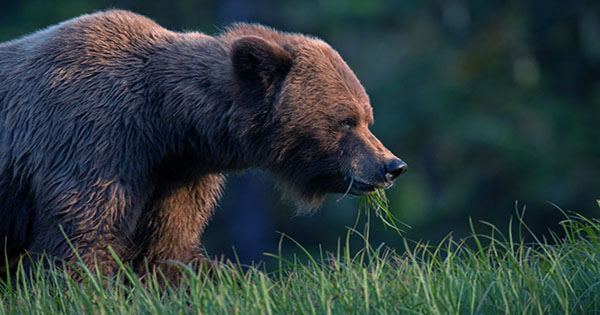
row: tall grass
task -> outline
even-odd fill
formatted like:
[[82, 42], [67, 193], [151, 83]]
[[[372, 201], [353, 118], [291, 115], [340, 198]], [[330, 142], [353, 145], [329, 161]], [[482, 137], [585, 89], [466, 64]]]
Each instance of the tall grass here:
[[[506, 236], [492, 225], [483, 225], [489, 232], [479, 233], [472, 223], [473, 234], [467, 239], [453, 239], [450, 235], [435, 245], [404, 240], [404, 247], [397, 251], [368, 243], [368, 223], [363, 229], [351, 228], [336, 252], [311, 255], [301, 245], [284, 236], [280, 242], [294, 242], [305, 255], [286, 260], [281, 253], [272, 254], [266, 259], [275, 259], [279, 267], [270, 273], [259, 267], [242, 268], [239, 264], [225, 262], [210, 270], [195, 271], [182, 267], [188, 276], [180, 286], [164, 285], [158, 273], [141, 280], [121, 261], [118, 277], [105, 278], [93, 269], [81, 268], [81, 282], [73, 280], [64, 270], [34, 268], [33, 281], [26, 281], [22, 271], [11, 284], [0, 282], [0, 313], [15, 314], [86, 314], [134, 313], [139, 314], [239, 314], [385, 314], [394, 313], [413, 314], [517, 314], [591, 314], [600, 313], [600, 221], [574, 215], [565, 218], [561, 225], [563, 237], [552, 235], [551, 239], [539, 238], [531, 233], [519, 214], [509, 224]], [[364, 245], [359, 251], [351, 251], [349, 245], [352, 238], [360, 238]], [[534, 242], [525, 244], [524, 235], [532, 237]]]

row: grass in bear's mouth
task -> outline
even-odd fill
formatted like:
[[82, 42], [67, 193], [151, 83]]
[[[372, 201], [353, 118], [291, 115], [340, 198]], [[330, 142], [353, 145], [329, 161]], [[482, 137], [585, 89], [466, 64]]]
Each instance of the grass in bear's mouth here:
[[[21, 273], [14, 283], [0, 282], [0, 314], [103, 314], [122, 313], [145, 314], [352, 314], [378, 313], [383, 314], [415, 313], [420, 314], [536, 314], [563, 313], [591, 314], [600, 312], [600, 221], [575, 215], [565, 219], [561, 224], [565, 237], [560, 238], [553, 234], [551, 242], [533, 235], [518, 215], [515, 227], [511, 220], [505, 236], [493, 225], [487, 233], [478, 233], [472, 223], [472, 235], [466, 240], [456, 240], [449, 236], [437, 244], [423, 244], [404, 239], [404, 247], [397, 252], [382, 245], [374, 246], [369, 242], [368, 233], [350, 229], [343, 244], [334, 252], [314, 256], [296, 242], [304, 255], [287, 259], [281, 253], [268, 256], [278, 264], [278, 268], [270, 273], [261, 267], [243, 268], [233, 263], [225, 263], [211, 271], [195, 271], [182, 267], [189, 277], [179, 286], [160, 286], [160, 275], [153, 275], [142, 280], [122, 263], [117, 278], [106, 278], [89, 269], [83, 270], [81, 282], [77, 282], [62, 270], [34, 268], [33, 281], [25, 282]], [[357, 238], [365, 243], [358, 251], [350, 249], [350, 240]], [[521, 233], [528, 233], [535, 242], [526, 244]]]
[[375, 191], [364, 196], [361, 201], [359, 211], [364, 210], [368, 215], [369, 211], [374, 211], [376, 217], [380, 219], [385, 226], [390, 228], [399, 233], [405, 232], [400, 226], [403, 226], [407, 228], [411, 227], [403, 223], [396, 219], [391, 210], [389, 204], [386, 194], [384, 189], [376, 189]]

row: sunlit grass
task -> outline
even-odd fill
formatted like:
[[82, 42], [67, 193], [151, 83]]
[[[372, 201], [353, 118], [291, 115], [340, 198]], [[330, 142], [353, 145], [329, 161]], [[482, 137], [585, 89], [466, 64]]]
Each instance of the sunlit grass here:
[[[312, 255], [298, 243], [284, 236], [280, 242], [294, 242], [303, 255], [286, 260], [281, 253], [269, 255], [265, 259], [275, 259], [279, 268], [269, 272], [260, 267], [243, 268], [238, 264], [227, 262], [209, 270], [195, 271], [186, 267], [181, 268], [188, 276], [179, 286], [165, 285], [159, 273], [141, 279], [120, 261], [120, 272], [117, 277], [105, 278], [92, 268], [79, 268], [82, 281], [76, 281], [63, 270], [35, 268], [32, 280], [26, 281], [24, 272], [19, 272], [11, 280], [16, 284], [0, 283], [0, 313], [17, 314], [89, 314], [133, 313], [138, 314], [239, 314], [365, 314], [369, 313], [386, 314], [521, 314], [592, 314], [600, 312], [600, 221], [575, 215], [567, 218], [561, 223], [563, 238], [554, 235], [550, 241], [531, 234], [519, 215], [509, 223], [506, 236], [491, 225], [472, 223], [473, 233], [468, 239], [453, 239], [450, 235], [437, 244], [425, 244], [404, 240], [404, 247], [396, 251], [369, 243], [368, 224], [361, 228], [351, 228], [336, 252]], [[350, 241], [356, 237], [365, 244], [357, 251], [350, 251]], [[529, 243], [524, 242], [524, 234], [535, 241]], [[476, 226], [487, 229], [485, 233], [478, 232]]]

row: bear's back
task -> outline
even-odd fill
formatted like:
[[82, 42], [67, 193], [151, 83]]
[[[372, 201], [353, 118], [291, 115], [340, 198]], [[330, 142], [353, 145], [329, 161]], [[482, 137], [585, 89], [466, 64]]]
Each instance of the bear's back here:
[[13, 78], [18, 79], [30, 76], [25, 71], [34, 73], [49, 67], [56, 66], [66, 67], [78, 63], [84, 65], [109, 65], [113, 61], [135, 54], [141, 54], [149, 49], [158, 42], [174, 34], [147, 18], [127, 11], [117, 10], [112, 10], [81, 16], [16, 39], [0, 44], [0, 78], [7, 80]]
[[18, 110], [23, 107], [43, 105], [53, 99], [72, 99], [74, 104], [79, 101], [74, 98], [85, 97], [87, 89], [104, 90], [127, 84], [132, 80], [140, 77], [149, 56], [159, 43], [167, 41], [176, 34], [165, 29], [146, 17], [126, 11], [112, 10], [78, 17], [8, 42], [0, 43], [0, 125], [11, 110]]
[[[115, 117], [115, 106], [139, 104], [143, 98], [144, 70], [149, 56], [161, 41], [167, 41], [178, 35], [163, 28], [148, 18], [126, 11], [112, 10], [78, 17], [8, 42], [0, 43], [0, 175], [4, 168], [3, 164], [28, 151], [33, 143], [40, 147], [39, 139], [53, 140], [66, 131], [65, 121], [82, 126], [92, 126], [100, 121], [98, 117]], [[56, 134], [55, 138], [49, 137], [50, 133]], [[50, 148], [52, 143], [43, 143]]]
[[152, 40], [153, 37], [171, 33], [147, 17], [127, 11], [121, 10], [110, 10], [89, 14], [85, 14], [21, 37], [0, 44], [0, 52], [5, 53], [11, 50], [17, 50], [22, 51], [39, 47], [37, 45], [58, 40], [62, 42], [66, 39], [77, 42], [81, 40], [83, 35], [88, 41], [94, 37], [100, 40], [107, 40], [111, 42], [123, 40], [130, 42], [135, 39], [144, 40]]

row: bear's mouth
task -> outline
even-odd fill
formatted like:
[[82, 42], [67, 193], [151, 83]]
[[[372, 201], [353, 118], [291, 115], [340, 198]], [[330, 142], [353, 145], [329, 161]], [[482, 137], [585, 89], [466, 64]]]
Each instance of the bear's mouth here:
[[358, 180], [354, 179], [351, 187], [349, 193], [353, 194], [354, 195], [363, 195], [372, 192], [376, 190], [377, 186]]
[[359, 179], [355, 177], [351, 177], [351, 178], [346, 180], [346, 193], [349, 194], [359, 196], [367, 194], [371, 192], [374, 192], [378, 187], [377, 185], [369, 183], [363, 180]]
[[377, 183], [370, 183], [366, 181], [356, 177], [351, 177], [345, 180], [345, 194], [349, 194], [357, 196], [367, 195], [365, 194], [371, 193], [378, 189], [386, 189], [390, 188], [393, 184], [393, 182]]

